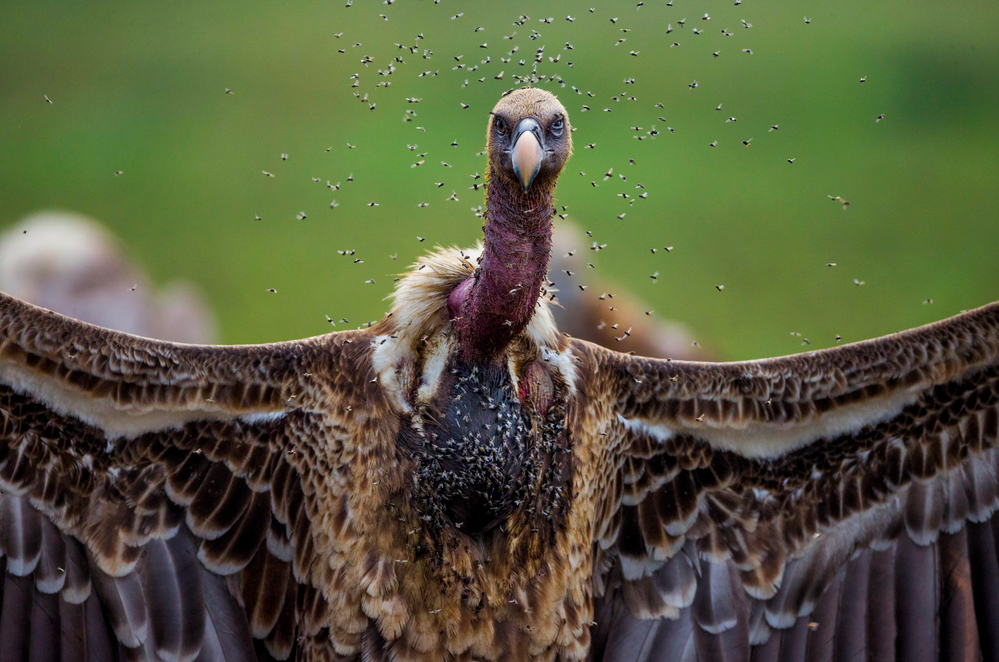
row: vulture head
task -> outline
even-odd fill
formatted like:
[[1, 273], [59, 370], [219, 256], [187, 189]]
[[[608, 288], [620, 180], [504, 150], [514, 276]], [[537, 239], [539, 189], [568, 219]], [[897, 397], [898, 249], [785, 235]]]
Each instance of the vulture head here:
[[538, 88], [520, 88], [503, 97], [491, 112], [487, 130], [488, 165], [483, 248], [476, 270], [453, 288], [446, 297], [448, 313], [458, 332], [462, 355], [467, 359], [479, 363], [501, 360], [509, 344], [523, 332], [535, 314], [548, 265], [552, 239], [552, 219], [555, 214], [554, 190], [560, 173], [571, 153], [571, 128], [566, 110], [554, 95]]
[[520, 187], [527, 193], [535, 187], [549, 191], [554, 188], [557, 179], [572, 151], [571, 128], [566, 110], [553, 94], [537, 88], [523, 88], [514, 91], [502, 98], [493, 109], [487, 132], [487, 150], [493, 177], [503, 177], [511, 186]]

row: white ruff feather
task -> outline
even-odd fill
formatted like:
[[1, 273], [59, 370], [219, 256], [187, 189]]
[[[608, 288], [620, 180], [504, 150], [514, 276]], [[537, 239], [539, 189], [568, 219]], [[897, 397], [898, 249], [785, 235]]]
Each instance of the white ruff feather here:
[[[474, 273], [483, 247], [479, 244], [475, 248], [463, 251], [455, 247], [441, 248], [420, 258], [410, 271], [403, 276], [392, 295], [391, 315], [398, 335], [412, 342], [431, 337], [450, 329], [451, 325], [447, 308], [447, 296], [459, 284]], [[557, 328], [547, 300], [541, 297], [523, 335], [539, 349], [560, 351], [566, 343]]]
[[[461, 282], [473, 275], [482, 251], [481, 243], [473, 249], [463, 251], [455, 247], [441, 248], [420, 258], [410, 271], [403, 276], [392, 295], [393, 302], [385, 333], [374, 340], [374, 366], [381, 382], [401, 411], [408, 412], [412, 408], [403, 395], [409, 392], [411, 375], [403, 367], [414, 364], [417, 354], [422, 357], [423, 369], [418, 381], [417, 401], [428, 402], [432, 399], [450, 356], [456, 349], [447, 303], [448, 296]], [[567, 341], [558, 331], [547, 300], [540, 298], [526, 329], [510, 344], [519, 348], [509, 359], [510, 372], [516, 386], [518, 364], [530, 357], [541, 360], [559, 372], [570, 390], [574, 391], [576, 373]]]

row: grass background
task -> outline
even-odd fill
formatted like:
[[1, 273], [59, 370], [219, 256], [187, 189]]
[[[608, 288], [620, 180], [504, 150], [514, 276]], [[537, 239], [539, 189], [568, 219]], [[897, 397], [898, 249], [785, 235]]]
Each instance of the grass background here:
[[[999, 52], [997, 3], [864, 0], [762, 2], [599, 2], [542, 2], [507, 3], [356, 0], [236, 3], [12, 0], [3, 8], [0, 29], [0, 229], [14, 227], [25, 214], [46, 208], [79, 211], [106, 222], [157, 281], [181, 276], [198, 283], [219, 315], [225, 342], [257, 342], [324, 333], [326, 315], [358, 325], [383, 314], [395, 274], [433, 244], [473, 244], [481, 230], [471, 208], [483, 202], [469, 175], [482, 171], [485, 115], [518, 74], [529, 74], [536, 48], [546, 48], [537, 72], [564, 79], [542, 85], [559, 94], [570, 114], [577, 148], [557, 193], [574, 220], [609, 248], [596, 255], [579, 246], [603, 279], [641, 295], [661, 316], [686, 322], [701, 343], [732, 359], [799, 352], [802, 332], [813, 348], [900, 330], [999, 299]], [[634, 126], [661, 131], [655, 139], [636, 141]], [[826, 197], [839, 194], [853, 203], [845, 211]], [[341, 257], [337, 249], [357, 249], [356, 257]], [[601, 175], [612, 166], [616, 178], [604, 183]], [[415, 55], [395, 44], [420, 46]], [[516, 46], [511, 63], [499, 61]], [[424, 166], [410, 167], [426, 151]]]

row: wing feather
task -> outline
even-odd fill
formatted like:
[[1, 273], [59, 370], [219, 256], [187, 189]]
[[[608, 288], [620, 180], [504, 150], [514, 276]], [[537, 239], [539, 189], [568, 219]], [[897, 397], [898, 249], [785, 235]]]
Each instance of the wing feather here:
[[33, 583], [30, 578], [5, 573], [2, 595], [2, 609], [6, 612], [14, 612], [19, 614], [20, 618], [16, 620], [10, 619], [0, 621], [0, 641], [4, 642], [0, 650], [0, 662], [4, 662], [27, 659], [30, 648], [30, 626], [31, 600], [33, 596]]
[[653, 428], [666, 435], [688, 430], [717, 446], [751, 457], [775, 457], [823, 437], [830, 437], [894, 415], [933, 385], [946, 384], [974, 369], [994, 362], [999, 350], [999, 302], [938, 323], [874, 340], [781, 358], [729, 363], [704, 363], [643, 358], [614, 352], [577, 340], [573, 352], [586, 357], [597, 367], [598, 390], [614, 401], [616, 415], [648, 434]]
[[[222, 347], [187, 345], [145, 339], [75, 321], [0, 293], [0, 380], [15, 389], [39, 399], [56, 412], [68, 414], [101, 428], [106, 434], [135, 436], [145, 431], [178, 426], [190, 421], [222, 416], [275, 414], [307, 404], [312, 391], [300, 375], [321, 363], [332, 342], [329, 337], [267, 345]], [[341, 335], [340, 343], [352, 340], [349, 333]]]
[[328, 546], [329, 535], [313, 529], [321, 499], [337, 504], [346, 495], [340, 451], [360, 441], [380, 443], [368, 425], [366, 439], [354, 421], [394, 420], [378, 413], [381, 396], [370, 362], [372, 334], [358, 331], [272, 345], [224, 347], [182, 345], [139, 338], [81, 323], [0, 294], [0, 587], [0, 659], [142, 660], [172, 662], [291, 659], [297, 648], [321, 652], [329, 645], [330, 616], [324, 564], [316, 562], [316, 535]]
[[24, 577], [33, 573], [41, 557], [42, 543], [42, 518], [27, 502], [27, 498], [11, 495], [1, 495], [0, 500], [0, 520], [3, 526], [3, 547], [7, 560], [7, 571], [16, 576]]
[[[614, 641], [613, 628], [634, 629], [631, 618], [691, 619], [691, 641], [700, 658], [750, 659], [769, 660], [848, 659], [855, 654], [878, 659], [995, 659], [991, 633], [994, 596], [974, 586], [997, 586], [999, 566], [995, 551], [993, 514], [999, 505], [999, 304], [993, 304], [932, 325], [875, 340], [790, 357], [728, 364], [691, 363], [626, 356], [577, 341], [571, 347], [581, 367], [581, 391], [611, 403], [580, 423], [581, 433], [609, 452], [603, 490], [595, 504], [597, 542], [612, 561], [595, 583], [604, 603], [624, 605], [595, 641]], [[655, 580], [682, 552], [700, 557], [693, 604], [662, 609], [674, 590]], [[607, 659], [667, 660], [663, 657], [619, 656], [628, 646], [604, 648]]]
[[68, 562], [65, 537], [51, 521], [39, 516], [42, 524], [42, 536], [41, 557], [34, 574], [37, 589], [42, 593], [49, 594], [59, 593], [65, 585], [66, 577], [66, 569]]
[[188, 662], [196, 658], [202, 647], [206, 625], [205, 598], [201, 580], [201, 573], [190, 538], [186, 535], [176, 535], [168, 539], [156, 539], [143, 546], [146, 557], [139, 573], [147, 599], [147, 605], [151, 634], [157, 655], [166, 662]]
[[239, 662], [253, 659], [253, 640], [242, 611], [235, 599], [226, 588], [224, 579], [206, 570], [202, 570], [202, 581], [205, 592], [206, 623], [204, 642], [198, 658], [199, 662]]

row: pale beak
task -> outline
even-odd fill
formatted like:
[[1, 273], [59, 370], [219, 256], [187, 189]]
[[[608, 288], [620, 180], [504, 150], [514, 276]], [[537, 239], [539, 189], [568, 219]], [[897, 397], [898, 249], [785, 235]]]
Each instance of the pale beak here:
[[534, 119], [529, 118], [521, 121], [517, 126], [513, 136], [513, 147], [511, 151], [512, 168], [524, 187], [524, 191], [528, 190], [540, 170], [545, 153], [543, 146], [539, 137], [541, 133], [540, 126]]

